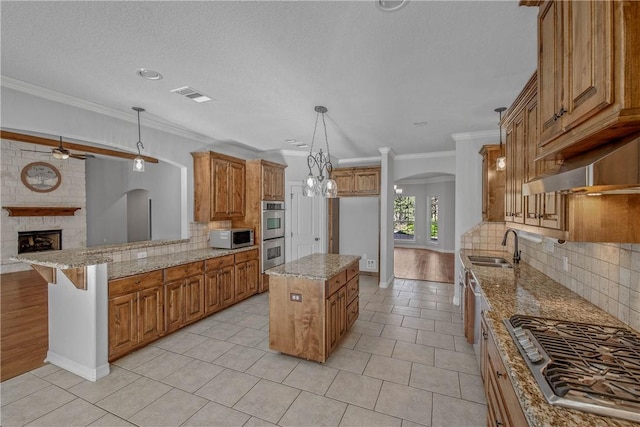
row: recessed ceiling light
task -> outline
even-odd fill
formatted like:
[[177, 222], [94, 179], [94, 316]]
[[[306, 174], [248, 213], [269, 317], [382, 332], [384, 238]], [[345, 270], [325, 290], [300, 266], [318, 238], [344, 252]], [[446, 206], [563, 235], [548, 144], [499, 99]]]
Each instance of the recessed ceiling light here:
[[387, 12], [391, 12], [396, 11], [404, 7], [410, 0], [376, 0], [375, 3], [377, 8], [382, 11]]
[[187, 86], [171, 90], [172, 93], [176, 93], [184, 96], [198, 103], [200, 103], [213, 100], [211, 98], [203, 94], [199, 91], [189, 86]]
[[162, 75], [156, 71], [151, 70], [143, 68], [141, 68], [136, 71], [139, 76], [149, 80], [158, 80], [162, 79]]
[[285, 139], [285, 143], [286, 142], [290, 144], [294, 144], [297, 143], [297, 140], [293, 139]]
[[416, 122], [412, 124], [415, 126], [417, 126], [422, 127], [427, 126], [428, 122], [426, 121], [422, 121], [420, 122]]

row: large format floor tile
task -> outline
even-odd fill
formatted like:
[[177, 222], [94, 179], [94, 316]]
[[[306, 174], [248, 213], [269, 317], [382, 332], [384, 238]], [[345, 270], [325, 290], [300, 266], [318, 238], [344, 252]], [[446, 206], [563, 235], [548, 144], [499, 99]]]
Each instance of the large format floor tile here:
[[28, 425], [58, 427], [73, 425], [108, 426], [297, 426], [398, 426], [402, 427], [484, 425], [486, 417], [484, 390], [473, 349], [463, 338], [459, 307], [451, 305], [454, 285], [398, 279], [387, 289], [380, 289], [374, 277], [360, 276], [360, 315], [354, 325], [325, 363], [321, 364], [284, 355], [269, 349], [268, 294], [258, 295], [200, 321], [114, 362], [110, 375], [95, 382], [87, 381], [53, 365], [46, 365], [0, 384], [2, 402], [1, 425], [7, 427]]

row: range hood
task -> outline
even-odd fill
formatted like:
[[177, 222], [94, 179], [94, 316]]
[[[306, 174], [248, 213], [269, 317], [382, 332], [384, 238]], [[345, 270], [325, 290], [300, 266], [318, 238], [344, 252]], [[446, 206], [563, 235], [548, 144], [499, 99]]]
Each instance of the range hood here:
[[558, 191], [569, 193], [606, 194], [627, 194], [640, 193], [640, 137], [630, 141], [624, 141], [606, 145], [583, 154], [566, 160], [554, 174], [541, 177], [523, 184], [523, 196]]

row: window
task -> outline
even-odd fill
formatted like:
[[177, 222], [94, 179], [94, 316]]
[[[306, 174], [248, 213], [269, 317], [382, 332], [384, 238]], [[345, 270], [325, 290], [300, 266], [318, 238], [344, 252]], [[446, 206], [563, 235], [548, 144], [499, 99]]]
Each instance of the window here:
[[394, 239], [401, 240], [415, 240], [415, 196], [403, 196], [397, 195], [394, 200]]
[[438, 227], [439, 205], [439, 200], [438, 196], [432, 196], [428, 198], [429, 202], [430, 212], [428, 227], [429, 231], [429, 239], [433, 242], [438, 242]]

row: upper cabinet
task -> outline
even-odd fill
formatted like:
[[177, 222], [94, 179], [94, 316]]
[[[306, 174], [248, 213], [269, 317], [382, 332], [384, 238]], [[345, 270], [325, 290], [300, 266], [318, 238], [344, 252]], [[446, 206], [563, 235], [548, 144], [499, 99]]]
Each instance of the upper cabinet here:
[[284, 201], [285, 189], [284, 179], [285, 175], [285, 166], [283, 165], [265, 161], [261, 161], [262, 177], [262, 200], [275, 201]]
[[544, 1], [540, 6], [538, 18], [538, 88], [539, 92], [538, 113], [538, 160], [565, 159], [611, 141], [640, 130], [640, 81], [637, 73], [640, 66], [640, 2], [628, 1], [552, 1]]
[[352, 168], [335, 168], [331, 173], [331, 178], [335, 180], [338, 188], [338, 197], [363, 196], [376, 196], [380, 194], [380, 167], [354, 167]]
[[194, 221], [199, 222], [207, 222], [215, 220], [225, 220], [244, 217], [245, 213], [245, 160], [213, 152], [197, 152], [192, 154], [194, 161]]
[[482, 181], [483, 196], [482, 203], [482, 215], [483, 221], [504, 221], [504, 217], [505, 211], [504, 207], [505, 195], [505, 171], [497, 170], [497, 159], [502, 156], [500, 145], [486, 145], [481, 148], [480, 153], [482, 157], [482, 164], [483, 168]]

